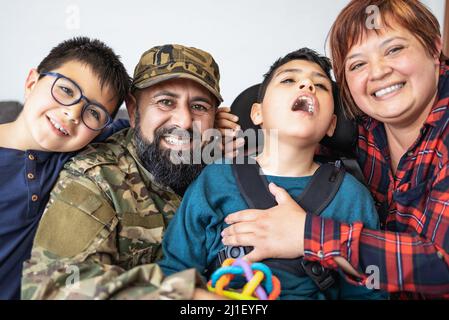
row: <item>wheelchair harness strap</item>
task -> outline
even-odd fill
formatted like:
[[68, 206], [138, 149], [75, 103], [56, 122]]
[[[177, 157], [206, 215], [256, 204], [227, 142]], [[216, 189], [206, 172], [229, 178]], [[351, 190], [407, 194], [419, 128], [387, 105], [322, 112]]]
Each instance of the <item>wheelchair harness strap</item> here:
[[[304, 191], [295, 200], [306, 212], [320, 215], [322, 212], [334, 198], [344, 178], [345, 173], [345, 169], [340, 160], [338, 160], [333, 163], [324, 163], [318, 168], [307, 185]], [[245, 158], [244, 164], [232, 163], [232, 169], [240, 192], [250, 209], [267, 209], [277, 205], [275, 199], [268, 189], [268, 181], [262, 173], [261, 168], [254, 159]], [[335, 283], [334, 275], [334, 271], [324, 268], [317, 262], [313, 262], [307, 261], [302, 258], [295, 259], [267, 259], [262, 262], [266, 264], [270, 267], [286, 271], [300, 277], [306, 275], [310, 276], [321, 291], [325, 291]], [[212, 271], [221, 266], [222, 262], [228, 258], [236, 258], [241, 257], [253, 250], [253, 247], [235, 247], [227, 246], [220, 251], [216, 260], [211, 267]], [[250, 159], [254, 163], [249, 163]]]

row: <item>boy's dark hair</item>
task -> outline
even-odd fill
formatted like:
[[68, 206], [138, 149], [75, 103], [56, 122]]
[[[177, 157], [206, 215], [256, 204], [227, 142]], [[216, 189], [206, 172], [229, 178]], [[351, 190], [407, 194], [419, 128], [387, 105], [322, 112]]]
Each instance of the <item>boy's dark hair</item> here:
[[98, 77], [102, 88], [106, 85], [110, 86], [115, 93], [115, 97], [118, 101], [117, 105], [112, 115], [113, 119], [118, 111], [118, 108], [123, 102], [130, 89], [131, 83], [131, 79], [128, 74], [118, 55], [115, 54], [113, 50], [100, 40], [95, 39], [91, 39], [87, 37], [75, 37], [62, 42], [52, 49], [48, 55], [42, 60], [37, 69], [38, 73], [49, 72], [58, 68], [69, 61], [77, 61], [87, 64]]
[[332, 81], [331, 72], [332, 67], [331, 64], [330, 59], [322, 55], [311, 49], [307, 48], [302, 48], [289, 53], [283, 57], [278, 59], [270, 68], [268, 72], [264, 75], [264, 79], [260, 87], [258, 94], [258, 101], [260, 104], [263, 100], [268, 86], [273, 77], [274, 73], [278, 68], [287, 63], [293, 60], [303, 60], [312, 62], [318, 64], [332, 83], [332, 87], [334, 88], [334, 82]]

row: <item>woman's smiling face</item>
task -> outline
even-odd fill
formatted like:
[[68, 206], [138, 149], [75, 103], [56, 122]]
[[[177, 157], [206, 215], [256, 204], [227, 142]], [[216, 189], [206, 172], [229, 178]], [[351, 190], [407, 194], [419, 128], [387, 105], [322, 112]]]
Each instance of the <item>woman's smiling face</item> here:
[[400, 126], [408, 125], [417, 119], [427, 115], [434, 102], [437, 91], [439, 64], [439, 56], [432, 57], [415, 36], [406, 29], [393, 22], [390, 28], [380, 32], [369, 31], [349, 50], [345, 63], [345, 75], [350, 92], [357, 106], [366, 114], [375, 119], [391, 125]]

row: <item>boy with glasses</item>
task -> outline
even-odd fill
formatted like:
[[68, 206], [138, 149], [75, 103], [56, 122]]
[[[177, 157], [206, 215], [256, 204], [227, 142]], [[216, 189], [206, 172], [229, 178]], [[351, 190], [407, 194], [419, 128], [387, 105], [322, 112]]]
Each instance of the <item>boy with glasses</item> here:
[[124, 126], [122, 122], [108, 127], [128, 92], [131, 82], [125, 68], [115, 53], [102, 42], [83, 37], [64, 41], [54, 48], [38, 67], [30, 71], [25, 83], [25, 100], [23, 110], [15, 121], [0, 126], [0, 299], [18, 299], [20, 295], [20, 278], [23, 261], [29, 258], [36, 229], [54, 183], [67, 160], [94, 139], [101, 140]]
[[[88, 128], [94, 131], [99, 131], [111, 123], [112, 119], [106, 108], [99, 104], [91, 102], [89, 99], [82, 94], [82, 90], [77, 83], [59, 73], [49, 72], [41, 73], [41, 77], [46, 76], [56, 77], [51, 88], [51, 94], [55, 101], [64, 106], [73, 106], [84, 100], [85, 102], [83, 105], [81, 112], [81, 120]], [[68, 134], [65, 130], [60, 128], [64, 134]]]
[[215, 124], [223, 129], [236, 129], [228, 125], [236, 124], [228, 117], [230, 123], [216, 121], [220, 111], [218, 107], [222, 100], [219, 83], [220, 74], [218, 65], [212, 55], [204, 50], [177, 44], [165, 44], [150, 48], [143, 53], [134, 70], [133, 87], [126, 101], [131, 127], [114, 134], [104, 143], [92, 144], [65, 165], [50, 195], [49, 203], [44, 212], [38, 226], [30, 259], [24, 263], [22, 281], [22, 299], [187, 299], [213, 298], [212, 294], [202, 290], [194, 269], [164, 277], [156, 263], [161, 257], [161, 242], [166, 228], [178, 207], [185, 190], [203, 168], [203, 163], [196, 163], [190, 158], [177, 161], [186, 154], [195, 154], [197, 147], [202, 151], [209, 146], [208, 134]]

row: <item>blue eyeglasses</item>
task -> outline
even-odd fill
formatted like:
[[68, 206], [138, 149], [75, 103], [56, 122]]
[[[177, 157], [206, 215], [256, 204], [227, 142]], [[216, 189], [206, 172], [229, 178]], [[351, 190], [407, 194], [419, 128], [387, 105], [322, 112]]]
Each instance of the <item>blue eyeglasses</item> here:
[[42, 76], [49, 76], [56, 77], [51, 88], [51, 95], [60, 105], [68, 107], [77, 104], [83, 99], [86, 103], [82, 108], [81, 117], [83, 123], [90, 129], [96, 131], [101, 130], [112, 122], [112, 118], [106, 109], [101, 105], [91, 102], [87, 97], [83, 95], [82, 91], [78, 84], [69, 78], [61, 74], [53, 72], [46, 72], [39, 74]]

